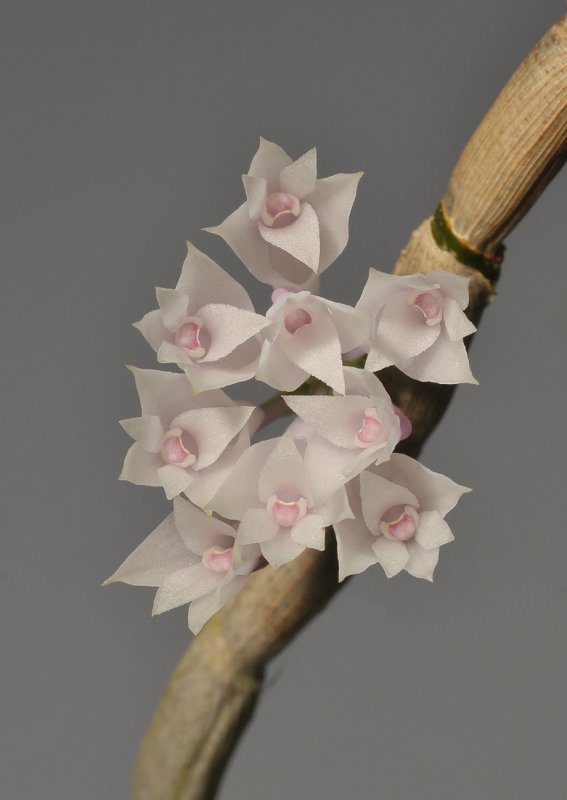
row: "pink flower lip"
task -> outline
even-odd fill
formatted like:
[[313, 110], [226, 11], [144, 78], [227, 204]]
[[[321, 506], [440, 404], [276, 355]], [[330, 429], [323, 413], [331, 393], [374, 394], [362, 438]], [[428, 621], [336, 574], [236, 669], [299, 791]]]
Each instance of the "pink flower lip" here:
[[160, 453], [165, 463], [185, 468], [190, 466], [196, 462], [197, 458], [185, 445], [183, 441], [184, 431], [179, 428], [172, 428], [165, 434]]
[[225, 549], [215, 546], [206, 550], [202, 557], [202, 564], [213, 572], [222, 573], [227, 573], [231, 568], [233, 564], [233, 559], [234, 555], [232, 546]]
[[276, 495], [272, 495], [268, 500], [267, 505], [267, 509], [275, 521], [282, 527], [291, 527], [302, 518], [305, 516], [307, 509], [307, 501], [302, 497], [295, 501], [287, 502], [282, 500]]
[[203, 322], [199, 317], [188, 317], [181, 325], [178, 329], [175, 335], [175, 340], [176, 344], [185, 350], [191, 358], [197, 359], [203, 357], [206, 352], [200, 338]]
[[414, 537], [418, 527], [419, 521], [419, 515], [413, 507], [407, 505], [402, 508], [398, 506], [391, 509], [383, 516], [380, 525], [380, 531], [386, 538], [399, 541], [406, 541]]
[[279, 299], [289, 293], [289, 289], [279, 287], [274, 289], [271, 295], [271, 299], [272, 303], [276, 303]]
[[422, 313], [426, 325], [431, 326], [437, 325], [442, 320], [443, 306], [443, 298], [441, 292], [434, 288], [432, 291], [419, 293], [413, 292], [408, 295], [408, 303], [414, 306]]
[[261, 213], [262, 222], [269, 227], [284, 227], [288, 225], [298, 217], [300, 213], [300, 202], [298, 198], [288, 193], [282, 192], [276, 192], [269, 195], [266, 199], [264, 207]]
[[286, 331], [292, 335], [302, 328], [312, 323], [312, 317], [304, 308], [297, 308], [296, 309], [286, 314], [284, 320], [284, 324]]
[[370, 407], [364, 410], [364, 416], [361, 427], [357, 432], [354, 438], [354, 443], [358, 446], [364, 448], [379, 444], [383, 442], [384, 434], [383, 428], [375, 408]]

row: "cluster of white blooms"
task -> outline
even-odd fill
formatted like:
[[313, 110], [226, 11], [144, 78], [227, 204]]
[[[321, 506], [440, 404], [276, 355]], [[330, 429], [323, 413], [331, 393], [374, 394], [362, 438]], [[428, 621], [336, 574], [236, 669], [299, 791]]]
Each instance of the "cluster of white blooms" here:
[[[349, 218], [361, 173], [317, 179], [314, 148], [294, 162], [281, 147], [263, 139], [243, 180], [247, 200], [212, 231], [224, 239], [257, 279], [272, 286], [272, 304], [265, 314], [257, 314], [245, 289], [204, 254], [190, 244], [176, 289], [156, 289], [159, 308], [146, 314], [136, 325], [163, 364], [176, 364], [180, 372], [132, 369], [141, 402], [141, 416], [120, 423], [135, 441], [127, 453], [121, 477], [139, 485], [162, 486], [174, 510], [108, 580], [157, 587], [154, 614], [189, 602], [189, 627], [195, 633], [243, 584], [250, 573], [267, 563], [276, 568], [291, 561], [307, 548], [324, 550], [326, 529], [332, 526], [338, 543], [339, 580], [379, 562], [389, 578], [404, 569], [412, 575], [431, 580], [441, 545], [454, 539], [444, 517], [467, 489], [393, 450], [411, 431], [411, 422], [394, 405], [375, 372], [392, 364], [414, 379], [442, 383], [474, 382], [462, 338], [476, 330], [462, 311], [468, 304], [468, 280], [445, 272], [399, 277], [372, 270], [356, 308], [318, 296], [320, 274], [339, 256], [347, 244]], [[233, 401], [222, 389], [255, 377], [282, 393], [284, 402], [296, 416], [283, 436], [250, 443], [264, 421], [263, 409]], [[357, 353], [362, 368], [345, 360]]]

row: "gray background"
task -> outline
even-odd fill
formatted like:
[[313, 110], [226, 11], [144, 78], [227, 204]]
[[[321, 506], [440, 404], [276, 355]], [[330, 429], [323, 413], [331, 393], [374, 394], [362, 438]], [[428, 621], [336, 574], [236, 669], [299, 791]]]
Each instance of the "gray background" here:
[[[433, 210], [462, 146], [511, 72], [533, 44], [564, 11], [563, 0], [488, 0], [440, 2], [135, 2], [4, 2], [1, 9], [4, 156], [2, 228], [2, 548], [1, 552], [2, 800], [126, 798], [133, 756], [166, 680], [188, 640], [184, 609], [150, 620], [152, 590], [98, 586], [166, 514], [169, 506], [160, 492], [115, 481], [129, 441], [115, 420], [138, 414], [137, 398], [124, 362], [153, 367], [153, 355], [130, 323], [154, 306], [153, 286], [174, 286], [188, 237], [250, 288], [262, 311], [268, 292], [254, 283], [223, 242], [199, 230], [220, 220], [242, 200], [241, 179], [261, 135], [281, 143], [295, 158], [316, 143], [321, 175], [365, 169], [353, 215], [349, 248], [326, 275], [327, 296], [351, 302], [357, 298], [370, 265], [389, 270], [412, 229]], [[564, 245], [566, 178], [562, 174], [510, 239], [497, 302], [487, 311], [470, 356], [480, 387], [462, 387], [423, 458], [428, 465], [476, 489], [449, 518], [457, 541], [444, 549], [433, 586], [404, 575], [388, 582], [377, 567], [354, 580], [270, 667], [269, 687], [226, 775], [221, 800], [380, 798], [384, 800], [563, 799], [566, 785], [565, 468], [566, 437], [564, 419], [567, 282]]]

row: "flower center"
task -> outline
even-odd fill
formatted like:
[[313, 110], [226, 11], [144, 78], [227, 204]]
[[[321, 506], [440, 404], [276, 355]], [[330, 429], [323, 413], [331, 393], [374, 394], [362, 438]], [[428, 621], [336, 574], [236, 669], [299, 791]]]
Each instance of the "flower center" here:
[[415, 509], [407, 505], [403, 507], [397, 506], [389, 510], [382, 518], [380, 525], [380, 530], [386, 538], [399, 541], [406, 541], [410, 539], [415, 535], [419, 522], [419, 515]]
[[269, 227], [284, 227], [288, 225], [298, 217], [300, 213], [300, 202], [298, 198], [293, 195], [283, 192], [277, 192], [269, 195], [265, 202], [264, 208], [261, 213], [262, 222]]
[[362, 424], [360, 428], [357, 432], [354, 438], [354, 443], [363, 448], [378, 444], [384, 439], [382, 426], [375, 408], [371, 407], [365, 409]]
[[205, 356], [206, 350], [201, 339], [203, 321], [197, 317], [188, 317], [185, 321], [179, 328], [175, 335], [175, 340], [176, 344], [185, 350], [189, 356], [196, 359]]
[[225, 573], [229, 571], [233, 564], [233, 548], [231, 547], [223, 549], [215, 545], [203, 553], [202, 560], [203, 565], [212, 571], [220, 573]]
[[171, 464], [185, 468], [195, 463], [197, 459], [196, 455], [192, 453], [189, 448], [186, 434], [181, 428], [173, 428], [166, 433], [162, 443], [161, 451], [161, 455], [165, 463]]
[[408, 302], [416, 307], [423, 315], [425, 322], [429, 327], [438, 324], [442, 318], [442, 295], [437, 289], [430, 292], [420, 293], [416, 295], [408, 297]]
[[268, 512], [279, 525], [283, 527], [291, 527], [298, 521], [305, 516], [307, 509], [307, 501], [302, 497], [295, 501], [288, 502], [281, 500], [277, 495], [273, 495], [268, 499], [267, 506]]
[[312, 317], [308, 312], [301, 308], [297, 308], [285, 315], [284, 326], [288, 333], [293, 334], [302, 328], [312, 323]]

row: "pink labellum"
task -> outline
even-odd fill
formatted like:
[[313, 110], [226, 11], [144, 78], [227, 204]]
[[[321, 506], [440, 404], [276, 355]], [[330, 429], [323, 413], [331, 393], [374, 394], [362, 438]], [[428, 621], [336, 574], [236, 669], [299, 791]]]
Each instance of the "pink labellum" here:
[[414, 508], [406, 505], [402, 510], [397, 506], [385, 514], [380, 523], [380, 529], [386, 538], [399, 541], [407, 541], [415, 535], [419, 522], [419, 515]]
[[176, 344], [184, 349], [191, 358], [201, 358], [205, 355], [206, 351], [202, 344], [200, 338], [203, 322], [197, 317], [190, 317], [180, 326], [175, 335], [175, 340]]
[[185, 445], [183, 441], [183, 431], [179, 428], [173, 428], [166, 433], [161, 448], [161, 455], [165, 463], [172, 464], [184, 468], [190, 466], [196, 462], [197, 458]]
[[434, 291], [415, 294], [413, 293], [409, 294], [407, 298], [409, 303], [417, 308], [423, 315], [426, 325], [431, 326], [437, 325], [442, 320], [443, 306], [443, 295], [437, 290], [432, 290]]
[[277, 495], [272, 495], [267, 502], [267, 509], [275, 521], [282, 527], [291, 527], [297, 522], [305, 516], [307, 509], [306, 499], [302, 497], [296, 501], [287, 502], [280, 500]]
[[203, 565], [214, 572], [221, 573], [226, 573], [232, 568], [234, 556], [232, 547], [224, 549], [217, 546], [209, 549], [203, 554], [202, 559]]
[[271, 295], [271, 299], [272, 303], [276, 303], [281, 297], [287, 295], [285, 294], [289, 294], [289, 290], [284, 288], [275, 288]]
[[301, 308], [298, 308], [286, 314], [284, 322], [285, 328], [289, 334], [295, 334], [298, 330], [312, 323], [312, 317], [308, 312]]
[[267, 197], [264, 208], [261, 213], [261, 218], [265, 225], [269, 227], [284, 227], [292, 222], [300, 214], [300, 201], [293, 195], [283, 192], [275, 192]]
[[354, 438], [354, 443], [360, 447], [367, 447], [378, 444], [384, 437], [383, 427], [374, 408], [365, 408], [363, 421], [361, 426]]

